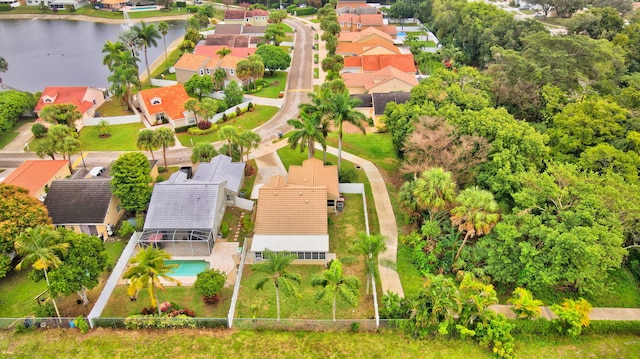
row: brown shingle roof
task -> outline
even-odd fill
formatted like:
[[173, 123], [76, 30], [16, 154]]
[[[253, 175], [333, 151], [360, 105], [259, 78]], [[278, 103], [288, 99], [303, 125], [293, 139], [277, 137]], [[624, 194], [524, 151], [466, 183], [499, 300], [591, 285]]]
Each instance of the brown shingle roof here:
[[109, 179], [84, 179], [80, 180], [61, 180], [53, 181], [46, 197], [44, 203], [54, 224], [58, 225], [69, 224], [99, 224], [104, 223], [112, 196]]
[[64, 160], [27, 160], [14, 171], [3, 181], [5, 184], [9, 184], [21, 187], [27, 189], [32, 196], [39, 191], [61, 170], [68, 165], [68, 161]]
[[326, 186], [328, 195], [334, 198], [339, 198], [338, 173], [337, 166], [333, 165], [327, 166], [324, 165], [322, 160], [312, 158], [303, 161], [302, 166], [291, 165], [289, 168], [288, 184], [292, 185], [311, 186]]
[[327, 191], [325, 186], [310, 187], [306, 186], [287, 185], [284, 177], [276, 176], [260, 189], [254, 231], [256, 235], [324, 235], [328, 234], [327, 213]]

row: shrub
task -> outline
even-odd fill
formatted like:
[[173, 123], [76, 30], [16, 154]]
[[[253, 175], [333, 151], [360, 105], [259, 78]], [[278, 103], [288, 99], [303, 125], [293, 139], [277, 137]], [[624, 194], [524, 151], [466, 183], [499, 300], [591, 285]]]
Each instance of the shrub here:
[[517, 315], [517, 319], [534, 319], [538, 318], [541, 312], [542, 301], [534, 299], [531, 292], [524, 288], [517, 288], [512, 292], [512, 297], [507, 302], [512, 305], [512, 309]]
[[254, 107], [254, 106], [252, 102], [249, 102], [248, 105], [247, 109], [249, 110], [247, 111], [253, 111]]
[[198, 7], [196, 6], [186, 6], [187, 12], [190, 13], [197, 13], [198, 9]]
[[411, 311], [410, 306], [408, 300], [404, 298], [400, 298], [398, 294], [392, 292], [388, 292], [382, 296], [382, 305], [380, 309], [380, 319], [409, 319]]
[[240, 107], [238, 107], [240, 106], [236, 107], [236, 112], [235, 112], [237, 117], [239, 117], [242, 113], [242, 111]]
[[79, 329], [82, 334], [83, 334], [87, 333], [89, 329], [89, 325], [85, 319], [82, 316], [78, 316], [73, 322], [75, 326]]
[[[194, 286], [198, 293], [202, 295], [205, 303], [211, 304], [215, 304], [218, 302], [218, 298], [216, 298], [225, 285], [226, 279], [226, 274], [217, 269], [209, 269], [198, 274]], [[213, 301], [216, 303], [209, 303]]]
[[228, 117], [226, 113], [224, 113], [222, 117], [222, 122], [226, 122], [228, 119]]
[[229, 232], [229, 227], [228, 223], [224, 222], [222, 222], [220, 228], [220, 233], [221, 233], [223, 238], [225, 238], [228, 236]]
[[581, 298], [577, 300], [566, 299], [561, 305], [553, 305], [551, 309], [559, 318], [552, 321], [557, 324], [557, 328], [560, 333], [567, 332], [571, 337], [576, 337], [580, 335], [584, 327], [589, 327], [590, 319], [588, 315], [592, 308], [591, 304], [586, 299]]
[[482, 322], [478, 322], [475, 329], [475, 335], [480, 345], [492, 351], [495, 357], [502, 358], [515, 358], [514, 347], [515, 340], [511, 333], [512, 327], [514, 326], [507, 322], [503, 315], [497, 315], [485, 324]]
[[12, 9], [11, 5], [7, 4], [0, 4], [0, 11], [8, 11], [12, 10]]
[[43, 124], [37, 123], [33, 125], [31, 129], [33, 135], [37, 138], [42, 138], [46, 136], [48, 131], [48, 130]]
[[236, 113], [235, 112], [231, 112], [227, 114], [227, 119], [230, 120], [236, 117]]
[[296, 16], [300, 16], [311, 15], [316, 13], [316, 8], [308, 6], [309, 7], [303, 8], [295, 8], [290, 11], [291, 14], [296, 14]]
[[251, 216], [247, 215], [246, 214], [243, 218], [242, 227], [245, 234], [248, 234], [252, 232], [254, 228], [254, 223], [251, 219]]
[[339, 182], [342, 183], [352, 183], [358, 180], [358, 174], [355, 168], [341, 168], [339, 172]]
[[181, 8], [182, 8], [187, 6], [186, 1], [177, 1], [176, 3], [176, 7]]
[[136, 229], [135, 228], [130, 222], [125, 220], [126, 221], [123, 221], [118, 231], [118, 235], [121, 237], [128, 237], [130, 236], [134, 233]]
[[193, 127], [188, 129], [188, 134], [196, 136], [200, 135], [204, 135], [212, 133], [216, 131], [217, 130], [217, 126], [211, 126], [210, 128], [203, 130], [197, 127]]
[[192, 125], [177, 127], [176, 126], [175, 131], [176, 133], [187, 132], [189, 128], [197, 127], [197, 124], [192, 124]]
[[201, 130], [206, 130], [211, 128], [212, 126], [211, 122], [207, 121], [199, 121], [197, 125], [197, 127]]
[[48, 301], [46, 302], [36, 306], [34, 311], [37, 318], [46, 318], [53, 317], [56, 315], [55, 308], [52, 303], [53, 302]]
[[194, 319], [185, 315], [179, 315], [175, 317], [168, 317], [164, 316], [162, 317], [154, 315], [131, 315], [125, 319], [125, 329], [153, 329], [176, 328], [196, 328], [196, 323]]

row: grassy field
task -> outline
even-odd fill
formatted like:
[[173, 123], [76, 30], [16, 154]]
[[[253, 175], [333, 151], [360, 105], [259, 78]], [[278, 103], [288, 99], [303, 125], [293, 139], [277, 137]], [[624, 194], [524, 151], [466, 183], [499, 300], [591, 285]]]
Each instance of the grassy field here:
[[[99, 329], [82, 336], [76, 330], [57, 330], [39, 331], [28, 334], [15, 334], [11, 332], [0, 332], [0, 353], [9, 358], [80, 358], [122, 358], [147, 357], [172, 359], [181, 357], [200, 358], [357, 358], [479, 358], [492, 358], [491, 353], [470, 341], [455, 340], [437, 337], [426, 340], [417, 340], [398, 333], [388, 332], [372, 334], [368, 333], [276, 332], [271, 331], [211, 330], [131, 331]], [[553, 359], [594, 358], [636, 358], [640, 348], [640, 341], [636, 336], [626, 335], [593, 336], [574, 339], [531, 336], [516, 339], [516, 353], [519, 358]]]
[[269, 71], [265, 71], [263, 79], [269, 82], [269, 86], [265, 87], [260, 91], [254, 93], [252, 94], [259, 97], [272, 98], [278, 98], [280, 92], [284, 91], [286, 85], [287, 77], [287, 72], [283, 71], [275, 71], [272, 76]]
[[[261, 125], [273, 117], [279, 109], [278, 107], [259, 105], [255, 105], [255, 111], [243, 113], [240, 117], [236, 117], [224, 123], [218, 124], [220, 127], [228, 125], [236, 126], [242, 129], [252, 129]], [[219, 141], [218, 132], [215, 132], [207, 135], [199, 136], [190, 135], [186, 132], [176, 134], [181, 144], [186, 147], [192, 147], [192, 141], [194, 145], [198, 143], [209, 143]]]
[[[400, 162], [396, 157], [391, 140], [391, 133], [372, 133], [367, 135], [357, 134], [343, 134], [343, 151], [351, 153], [368, 160], [377, 165], [379, 169], [386, 171], [389, 176], [396, 172]], [[328, 145], [338, 148], [338, 133], [332, 132], [327, 139]]]
[[118, 99], [116, 99], [109, 101], [105, 101], [101, 106], [96, 109], [96, 113], [101, 114], [99, 115], [103, 117], [122, 116], [131, 115], [135, 114], [131, 111], [125, 110]]
[[4, 278], [0, 279], [0, 318], [14, 318], [23, 317], [32, 314], [36, 303], [34, 298], [46, 289], [46, 283], [42, 281], [36, 283], [27, 278], [27, 274], [31, 271], [29, 267], [20, 272], [12, 271]]
[[79, 134], [79, 138], [82, 144], [82, 150], [87, 151], [107, 151], [111, 150], [124, 151], [134, 151], [138, 150], [136, 143], [139, 130], [145, 127], [142, 123], [131, 123], [133, 124], [115, 125], [108, 126], [111, 131], [111, 136], [106, 138], [99, 138], [98, 126], [87, 126], [82, 129]]
[[33, 120], [30, 120], [26, 121], [19, 121], [10, 129], [3, 133], [1, 137], [0, 138], [0, 149], [2, 149], [19, 135], [19, 132], [16, 131], [19, 127], [28, 123], [33, 124], [34, 122]]

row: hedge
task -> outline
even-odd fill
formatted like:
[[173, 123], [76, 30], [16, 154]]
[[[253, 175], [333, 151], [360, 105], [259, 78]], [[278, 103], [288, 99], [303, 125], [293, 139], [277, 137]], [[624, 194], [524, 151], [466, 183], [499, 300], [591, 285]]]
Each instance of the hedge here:
[[196, 6], [187, 6], [186, 8], [188, 13], [197, 13], [198, 9], [198, 7]]
[[187, 6], [186, 2], [184, 1], [177, 1], [176, 3], [176, 7], [178, 8], [182, 8]]
[[12, 10], [12, 8], [10, 4], [0, 4], [0, 11], [8, 11]]
[[197, 127], [197, 124], [194, 124], [185, 126], [177, 127], [176, 126], [175, 131], [176, 133], [187, 132], [190, 128]]
[[297, 16], [302, 16], [315, 14], [317, 12], [316, 8], [307, 6], [309, 7], [301, 8], [295, 8], [290, 10], [289, 12], [290, 14], [294, 14]]
[[[588, 327], [584, 328], [583, 335], [588, 335], [592, 334], [596, 335], [625, 334], [640, 335], [640, 321], [591, 321]], [[558, 335], [557, 324], [552, 321], [544, 319], [536, 320], [508, 320], [515, 326], [512, 330], [512, 334], [517, 335], [521, 334], [530, 335], [540, 335], [545, 336], [554, 334]]]
[[199, 129], [201, 128], [195, 127], [189, 128], [187, 132], [191, 135], [204, 135], [212, 133], [216, 131], [217, 131], [217, 126], [212, 126], [211, 128], [204, 130]]

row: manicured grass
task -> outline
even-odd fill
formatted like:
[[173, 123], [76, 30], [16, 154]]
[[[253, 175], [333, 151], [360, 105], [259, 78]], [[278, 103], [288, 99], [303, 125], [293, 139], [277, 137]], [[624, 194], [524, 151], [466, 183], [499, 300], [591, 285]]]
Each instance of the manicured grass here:
[[[288, 297], [281, 294], [281, 319], [311, 319], [332, 320], [331, 304], [325, 300], [316, 303], [314, 299], [317, 288], [311, 287], [311, 281], [314, 276], [320, 274], [326, 267], [319, 265], [290, 265], [288, 271], [298, 273], [301, 277], [301, 283], [299, 287], [300, 297]], [[236, 311], [236, 318], [253, 318], [251, 306], [257, 306], [256, 318], [276, 318], [276, 309], [275, 290], [272, 282], [267, 283], [262, 291], [254, 288], [256, 284], [265, 274], [251, 271], [251, 266], [245, 266]], [[345, 265], [344, 270], [347, 275], [357, 275], [362, 282], [359, 299], [358, 306], [354, 308], [342, 300], [338, 298], [336, 314], [337, 319], [371, 318], [374, 314], [372, 296], [365, 297], [364, 274], [353, 273], [353, 267]]]
[[259, 97], [272, 98], [278, 98], [280, 92], [284, 91], [286, 85], [287, 77], [287, 72], [283, 71], [275, 71], [272, 76], [269, 71], [265, 71], [264, 78], [265, 80], [269, 81], [270, 85], [259, 91], [252, 94]]
[[109, 126], [111, 132], [111, 136], [107, 138], [100, 138], [99, 135], [97, 126], [88, 126], [83, 128], [79, 134], [79, 138], [82, 144], [82, 151], [134, 151], [138, 150], [136, 143], [139, 130], [145, 127], [142, 123], [131, 123], [133, 124], [115, 125]]
[[250, 160], [247, 164], [248, 167], [252, 167], [254, 169], [255, 173], [253, 173], [253, 175], [249, 177], [245, 177], [244, 182], [242, 189], [245, 193], [245, 198], [249, 198], [253, 189], [254, 184], [257, 177], [257, 168], [255, 160]]
[[7, 277], [0, 279], [0, 318], [18, 318], [34, 314], [33, 310], [37, 304], [34, 298], [47, 288], [44, 280], [36, 283], [26, 277], [31, 270], [30, 266], [20, 271], [13, 270], [8, 273]]
[[411, 256], [412, 248], [406, 245], [400, 243], [398, 244], [397, 263], [397, 267], [405, 297], [409, 298], [420, 292], [423, 287], [424, 282], [424, 278], [411, 261]]
[[[395, 332], [364, 333], [286, 332], [209, 329], [154, 331], [137, 331], [98, 329], [81, 336], [77, 331], [61, 330], [36, 331], [26, 335], [5, 331], [0, 332], [0, 347], [3, 354], [13, 358], [31, 358], [35, 356], [42, 359], [57, 358], [124, 358], [143, 357], [169, 359], [187, 356], [197, 358], [211, 357], [244, 359], [257, 357], [274, 358], [420, 358], [428, 359], [437, 358], [491, 358], [493, 354], [471, 341], [449, 339], [438, 336], [420, 340]], [[588, 335], [577, 339], [561, 338], [548, 338], [537, 336], [517, 336], [515, 351], [519, 358], [561, 359], [586, 358], [635, 358], [640, 350], [640, 342], [635, 335]]]
[[[351, 153], [368, 160], [372, 162], [385, 171], [390, 175], [396, 173], [400, 162], [396, 157], [391, 140], [391, 133], [371, 133], [366, 135], [358, 134], [343, 134], [343, 151]], [[334, 132], [330, 134], [327, 140], [329, 145], [337, 148], [338, 144], [338, 134]]]
[[108, 258], [108, 263], [114, 267], [121, 255], [123, 250], [127, 243], [127, 241], [123, 240], [118, 240], [116, 241], [112, 241], [105, 243], [106, 250]]
[[318, 68], [314, 68], [313, 71], [314, 73], [313, 77], [314, 75], [314, 79], [318, 79], [319, 77], [319, 70]]
[[[261, 125], [273, 117], [280, 108], [272, 106], [255, 105], [255, 110], [252, 112], [245, 112], [240, 117], [236, 117], [226, 122], [217, 124], [220, 127], [228, 125], [236, 126], [242, 129], [253, 129]], [[177, 137], [181, 144], [186, 147], [193, 147], [191, 142], [193, 139], [193, 145], [200, 143], [210, 143], [219, 141], [218, 131], [207, 135], [199, 136], [194, 136], [190, 135], [186, 132], [178, 133]]]
[[16, 130], [23, 125], [27, 124], [28, 123], [32, 124], [36, 121], [32, 120], [28, 120], [26, 121], [19, 121], [15, 123], [13, 127], [5, 132], [4, 132], [0, 138], [0, 149], [4, 148], [7, 145], [16, 138], [19, 134]]
[[[242, 212], [246, 215], [251, 216], [251, 213], [237, 207], [227, 207], [223, 219], [223, 223], [227, 223], [229, 227], [229, 232], [226, 238], [227, 241], [234, 241], [234, 238]], [[239, 236], [243, 233], [239, 233], [238, 241], [242, 241], [245, 237]]]
[[100, 114], [100, 116], [105, 117], [120, 116], [133, 115], [133, 111], [128, 111], [124, 109], [121, 103], [118, 99], [114, 99], [110, 101], [105, 101], [101, 106], [96, 109], [96, 112]]
[[286, 33], [293, 33], [294, 31], [292, 27], [284, 23], [281, 23], [280, 25], [285, 32]]
[[[226, 317], [228, 312], [232, 293], [232, 288], [224, 288], [222, 294], [222, 302], [215, 308], [210, 305], [206, 305], [193, 287], [189, 286], [174, 286], [170, 287], [165, 287], [165, 291], [157, 290], [157, 294], [159, 302], [173, 302], [184, 308], [193, 309], [198, 317], [220, 318]], [[147, 289], [140, 291], [138, 300], [132, 302], [127, 293], [127, 285], [122, 285], [116, 287], [110, 298], [108, 303], [100, 317], [109, 318], [113, 317], [119, 318], [134, 314], [139, 314], [143, 308], [150, 307], [150, 302]]]
[[[169, 58], [161, 64], [154, 70], [151, 73], [152, 78], [159, 78], [161, 74], [165, 74], [164, 80], [176, 80], [176, 73], [170, 74], [168, 71], [170, 67], [174, 65], [179, 60], [183, 53], [180, 49], [175, 49], [167, 54]], [[163, 46], [161, 42], [161, 39], [158, 46]], [[164, 60], [164, 52], [161, 56]]]

